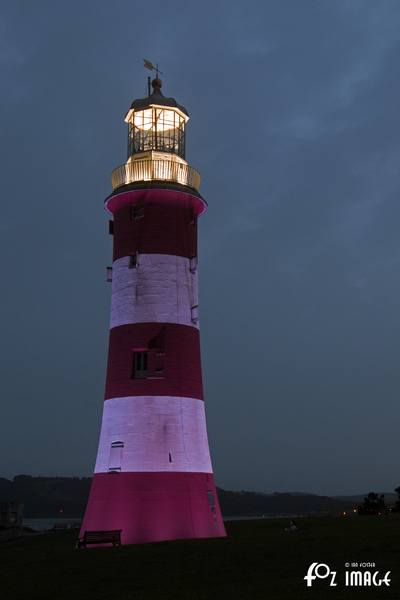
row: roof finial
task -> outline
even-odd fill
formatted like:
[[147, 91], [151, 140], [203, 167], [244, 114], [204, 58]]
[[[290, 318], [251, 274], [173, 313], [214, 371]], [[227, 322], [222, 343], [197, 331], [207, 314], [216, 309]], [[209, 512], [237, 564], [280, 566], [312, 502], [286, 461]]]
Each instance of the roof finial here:
[[162, 80], [157, 77], [151, 82], [153, 89], [153, 93], [160, 94], [161, 94]]

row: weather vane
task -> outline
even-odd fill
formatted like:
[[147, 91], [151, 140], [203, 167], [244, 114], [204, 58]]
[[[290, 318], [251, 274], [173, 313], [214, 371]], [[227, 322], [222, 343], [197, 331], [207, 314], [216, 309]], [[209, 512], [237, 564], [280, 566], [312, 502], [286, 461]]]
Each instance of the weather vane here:
[[157, 78], [159, 74], [164, 74], [159, 70], [157, 62], [155, 66], [151, 61], [150, 61], [146, 59], [142, 59], [144, 60], [144, 67], [152, 71], [153, 70], [157, 71], [156, 72], [156, 76]]

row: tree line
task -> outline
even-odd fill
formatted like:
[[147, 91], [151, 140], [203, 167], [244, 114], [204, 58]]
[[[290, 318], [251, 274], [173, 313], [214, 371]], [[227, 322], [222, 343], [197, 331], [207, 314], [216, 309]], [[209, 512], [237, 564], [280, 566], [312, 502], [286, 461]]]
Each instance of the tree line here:
[[397, 495], [397, 499], [394, 505], [386, 505], [385, 498], [384, 494], [378, 494], [374, 492], [370, 492], [364, 499], [362, 504], [357, 507], [357, 511], [359, 515], [379, 515], [386, 514], [392, 512], [400, 512], [400, 485], [394, 490]]

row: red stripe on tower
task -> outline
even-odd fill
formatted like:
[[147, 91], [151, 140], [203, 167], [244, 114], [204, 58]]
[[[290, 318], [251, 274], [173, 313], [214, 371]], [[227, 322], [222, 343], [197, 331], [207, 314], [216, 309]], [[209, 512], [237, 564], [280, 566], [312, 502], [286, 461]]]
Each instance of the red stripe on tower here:
[[161, 81], [155, 78], [152, 94], [147, 98], [134, 101], [125, 119], [129, 126], [127, 163], [112, 172], [113, 192], [106, 200], [106, 208], [114, 217], [112, 229], [114, 237], [111, 319], [105, 401], [95, 472], [81, 532], [120, 530], [123, 545], [181, 538], [221, 537], [226, 535], [219, 506], [209, 454], [203, 398], [198, 320], [197, 275], [197, 218], [207, 206], [198, 192], [200, 175], [185, 162], [185, 127], [188, 117], [186, 109], [161, 93]]

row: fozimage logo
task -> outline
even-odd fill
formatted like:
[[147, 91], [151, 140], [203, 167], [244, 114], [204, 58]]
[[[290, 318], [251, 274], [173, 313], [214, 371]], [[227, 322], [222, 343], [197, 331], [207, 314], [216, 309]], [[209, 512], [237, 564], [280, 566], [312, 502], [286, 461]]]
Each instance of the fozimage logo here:
[[304, 578], [307, 582], [307, 587], [311, 587], [314, 580], [317, 579], [325, 579], [329, 577], [331, 578], [329, 584], [331, 587], [338, 586], [335, 580], [337, 572], [335, 571], [331, 571], [330, 567], [327, 564], [314, 562], [310, 565], [308, 569], [307, 574]]
[[[390, 571], [388, 571], [381, 577], [379, 570], [372, 570], [376, 566], [374, 562], [354, 562], [345, 564], [346, 569], [344, 572], [344, 585], [347, 587], [380, 587], [384, 585], [390, 588]], [[327, 564], [314, 562], [309, 567], [307, 573], [304, 578], [308, 587], [312, 587], [313, 582], [318, 579], [326, 579], [330, 587], [335, 587], [338, 585], [337, 576], [337, 571], [333, 571]], [[347, 569], [351, 566], [351, 570]]]

